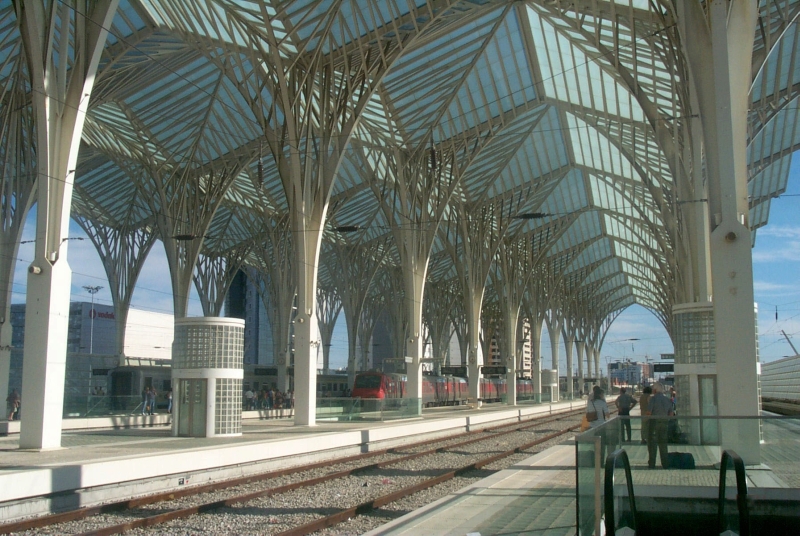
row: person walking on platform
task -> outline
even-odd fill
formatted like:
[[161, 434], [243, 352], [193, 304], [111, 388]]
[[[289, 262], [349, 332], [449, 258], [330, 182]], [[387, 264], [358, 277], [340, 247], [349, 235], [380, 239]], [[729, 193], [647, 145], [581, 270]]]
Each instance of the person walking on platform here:
[[149, 415], [154, 415], [156, 412], [156, 405], [157, 391], [153, 386], [150, 390], [148, 398]]
[[652, 392], [652, 388], [649, 386], [645, 386], [639, 400], [640, 409], [642, 417], [641, 424], [641, 444], [647, 444], [649, 420], [646, 418], [649, 414], [648, 409], [648, 405]]
[[659, 452], [661, 465], [665, 470], [668, 466], [668, 418], [674, 414], [671, 402], [663, 393], [663, 386], [659, 383], [655, 383], [652, 389], [653, 395], [648, 402], [648, 412], [651, 417], [656, 417], [656, 419], [651, 419], [648, 426], [648, 465], [651, 469], [655, 468], [656, 454], [656, 449]]
[[628, 442], [632, 441], [632, 432], [630, 418], [630, 411], [636, 404], [636, 402], [630, 394], [627, 394], [627, 389], [623, 387], [620, 390], [620, 394], [615, 402], [619, 412], [619, 416], [621, 420], [621, 441], [626, 441], [626, 431], [627, 433], [627, 440]]
[[150, 412], [148, 406], [150, 394], [150, 388], [146, 387], [144, 391], [142, 393], [142, 415], [146, 415]]
[[[586, 406], [586, 417], [589, 422], [590, 430], [597, 428], [603, 424], [608, 420], [609, 413], [609, 409], [605, 400], [603, 389], [595, 385]], [[605, 462], [605, 455], [607, 439], [605, 428], [596, 433], [601, 437], [601, 460]]]
[[18, 420], [18, 416], [20, 404], [20, 396], [15, 388], [6, 398], [8, 410], [8, 421]]

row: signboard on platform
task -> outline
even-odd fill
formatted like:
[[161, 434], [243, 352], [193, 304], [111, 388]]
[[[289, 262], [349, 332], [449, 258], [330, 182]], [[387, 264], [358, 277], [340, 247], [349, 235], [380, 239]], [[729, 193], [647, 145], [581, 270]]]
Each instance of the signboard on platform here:
[[503, 375], [507, 373], [507, 366], [482, 366], [481, 371], [483, 375]]
[[658, 373], [669, 372], [673, 372], [674, 370], [674, 364], [659, 364], [657, 363], [653, 365], [653, 372]]
[[660, 355], [662, 360], [674, 360], [675, 358], [675, 354], [673, 353], [661, 353]]
[[461, 377], [467, 377], [467, 366], [441, 366], [441, 375], [449, 375]]

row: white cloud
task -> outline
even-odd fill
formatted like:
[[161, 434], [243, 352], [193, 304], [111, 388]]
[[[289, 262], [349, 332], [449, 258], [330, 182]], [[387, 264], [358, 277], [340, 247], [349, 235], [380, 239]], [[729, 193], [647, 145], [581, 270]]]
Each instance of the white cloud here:
[[768, 225], [757, 230], [757, 237], [777, 237], [783, 239], [791, 239], [800, 240], [800, 227], [788, 226], [779, 226], [781, 225], [771, 226]]

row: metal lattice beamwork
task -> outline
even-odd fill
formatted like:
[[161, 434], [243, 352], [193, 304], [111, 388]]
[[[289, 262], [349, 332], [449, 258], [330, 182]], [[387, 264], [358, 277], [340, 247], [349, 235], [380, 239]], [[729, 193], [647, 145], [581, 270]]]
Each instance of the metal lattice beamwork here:
[[[294, 355], [298, 424], [314, 424], [313, 318], [317, 312], [317, 286], [336, 282], [350, 327], [350, 368], [355, 368], [355, 338], [367, 356], [377, 315], [390, 318], [395, 358], [412, 357], [410, 393], [418, 393], [426, 285], [460, 289], [451, 314], [461, 348], [477, 380], [480, 324], [507, 283], [495, 252], [510, 235], [529, 252], [530, 277], [520, 300], [523, 318], [530, 322], [535, 366], [543, 320], [547, 319], [550, 337], [578, 340], [590, 375], [599, 373], [598, 356], [611, 321], [624, 309], [637, 303], [652, 311], [671, 334], [675, 305], [708, 301], [727, 261], [735, 259], [738, 274], [750, 274], [749, 248], [768, 219], [770, 200], [785, 191], [792, 155], [798, 147], [800, 0], [554, 2], [491, 0], [345, 0], [333, 3], [316, 0], [104, 0], [84, 14], [82, 2], [33, 0], [0, 6], [0, 153], [3, 187], [3, 258], [13, 258], [27, 210], [38, 193], [37, 267], [67, 278], [65, 213], [108, 235], [161, 239], [168, 256], [176, 317], [184, 316], [193, 279], [207, 314], [216, 314], [235, 270], [241, 265], [260, 289], [273, 326], [274, 354], [286, 390], [285, 368]], [[99, 245], [108, 273], [126, 274], [114, 302], [124, 308], [147, 244], [135, 247]], [[753, 313], [736, 301], [751, 299], [752, 280], [715, 302], [716, 314], [734, 326]], [[64, 37], [42, 42], [52, 25]], [[490, 272], [500, 275], [494, 290], [486, 288]], [[69, 297], [50, 293], [46, 302], [60, 303]], [[0, 349], [0, 376], [9, 359]], [[342, 274], [360, 283], [339, 285]], [[58, 123], [63, 137], [45, 131]], [[11, 278], [0, 288], [7, 301]], [[39, 353], [50, 353], [49, 337]]]

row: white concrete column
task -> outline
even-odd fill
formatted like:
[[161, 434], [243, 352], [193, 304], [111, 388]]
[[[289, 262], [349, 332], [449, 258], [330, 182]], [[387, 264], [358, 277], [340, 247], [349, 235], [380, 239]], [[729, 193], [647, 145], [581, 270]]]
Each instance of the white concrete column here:
[[483, 363], [482, 356], [482, 352], [480, 352], [480, 319], [482, 303], [482, 298], [479, 298], [474, 295], [466, 302], [468, 353], [469, 397], [477, 404], [480, 397], [480, 367]]
[[[698, 100], [702, 124], [707, 175], [711, 234], [709, 239], [716, 347], [719, 412], [721, 416], [755, 416], [759, 414], [757, 363], [757, 346], [754, 311], [752, 260], [747, 181], [747, 120], [753, 44], [757, 18], [757, 4], [748, 0], [711, 0], [707, 20], [699, 4], [690, 0], [682, 0], [678, 5], [683, 39]], [[722, 447], [733, 448], [748, 464], [760, 462], [760, 454], [758, 421], [728, 421], [722, 420]]]
[[531, 324], [531, 331], [530, 335], [531, 339], [532, 361], [532, 378], [534, 398], [537, 403], [541, 402], [542, 386], [541, 345], [542, 319], [535, 319]]
[[594, 368], [594, 376], [596, 379], [595, 385], [599, 381], [600, 375], [600, 367], [599, 363], [600, 359], [600, 350], [596, 348], [592, 352]]
[[[67, 262], [67, 242], [74, 175], [82, 131], [102, 50], [119, 0], [101, 0], [91, 4], [86, 13], [72, 17], [71, 8], [65, 4], [61, 8], [45, 6], [41, 0], [32, 0], [17, 4], [17, 15], [32, 88], [31, 95], [37, 138], [37, 219], [35, 257], [28, 274], [26, 304], [26, 330], [21, 405], [23, 418], [20, 434], [20, 449], [47, 449], [60, 447], [67, 340], [71, 270]], [[62, 9], [61, 18], [54, 17], [50, 10]], [[53, 32], [60, 32], [65, 39], [52, 39]], [[66, 45], [69, 49], [57, 49]]]
[[20, 449], [48, 449], [60, 447], [66, 360], [71, 269], [63, 257], [54, 266], [45, 260], [34, 260], [29, 269], [26, 304], [24, 362], [21, 401], [22, 422], [20, 432]]
[[584, 359], [587, 354], [585, 350], [586, 349], [585, 342], [581, 340], [577, 342], [577, 351], [578, 373], [578, 381], [579, 391], [582, 391], [584, 388]]
[[316, 352], [311, 353], [311, 318], [313, 314], [313, 310], [299, 311], [295, 319], [294, 331], [295, 337], [294, 341], [295, 351], [294, 378], [295, 406], [295, 424], [312, 426], [316, 425]]
[[422, 403], [422, 365], [421, 361], [422, 349], [422, 341], [420, 337], [411, 335], [407, 341], [406, 348], [406, 358], [411, 358], [411, 362], [406, 362], [407, 383], [406, 398], [416, 399], [419, 404], [417, 414], [421, 413]]
[[[0, 325], [0, 407], [3, 407], [3, 412], [7, 411], [3, 405], [9, 393], [10, 367], [11, 353], [10, 351], [12, 338], [12, 328], [10, 320], [10, 308], [6, 308], [7, 312]], [[6, 419], [7, 415], [0, 415], [0, 420]]]
[[574, 336], [569, 336], [565, 338], [566, 354], [566, 393], [569, 399], [574, 398], [573, 377], [573, 356]]
[[[558, 375], [559, 365], [559, 350], [560, 328], [556, 326], [551, 328], [550, 325], [548, 331], [551, 343], [551, 370], [555, 371], [556, 378], [558, 381], [559, 373]], [[559, 393], [560, 389], [559, 382], [556, 380], [556, 386], [553, 392], [553, 398], [550, 402], [555, 402], [559, 400]]]

